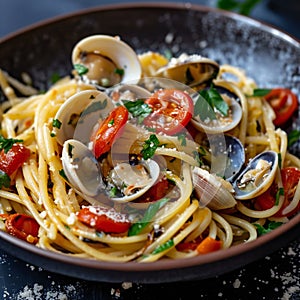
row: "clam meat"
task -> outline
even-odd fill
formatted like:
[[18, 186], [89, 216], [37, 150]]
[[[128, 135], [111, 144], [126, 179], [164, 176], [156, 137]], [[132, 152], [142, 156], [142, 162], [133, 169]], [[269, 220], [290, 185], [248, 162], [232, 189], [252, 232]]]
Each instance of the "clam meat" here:
[[94, 35], [83, 39], [76, 44], [72, 53], [72, 61], [75, 69], [83, 66], [83, 71], [77, 73], [86, 81], [104, 88], [110, 87], [120, 83], [121, 82], [130, 82], [141, 78], [142, 70], [138, 57], [134, 50], [125, 42], [121, 41], [119, 37], [114, 37], [106, 35]]

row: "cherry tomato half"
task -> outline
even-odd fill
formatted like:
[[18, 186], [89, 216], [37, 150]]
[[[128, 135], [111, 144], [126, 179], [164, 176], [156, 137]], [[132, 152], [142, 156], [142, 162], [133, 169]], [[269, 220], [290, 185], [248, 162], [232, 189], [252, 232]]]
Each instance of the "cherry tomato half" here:
[[156, 92], [149, 98], [145, 101], [153, 110], [151, 114], [144, 119], [144, 125], [150, 128], [155, 129], [157, 133], [162, 132], [171, 135], [175, 134], [181, 131], [188, 123], [192, 117], [194, 107], [193, 102], [190, 96], [186, 93], [180, 90], [172, 89], [161, 89]]
[[276, 117], [273, 121], [274, 125], [278, 126], [282, 125], [288, 121], [291, 117], [298, 107], [298, 100], [296, 95], [291, 91], [289, 89], [277, 88], [278, 89], [273, 89], [265, 96], [265, 100], [269, 102], [275, 113]]
[[128, 112], [126, 108], [122, 106], [119, 106], [112, 110], [105, 120], [99, 123], [99, 128], [92, 134], [91, 139], [93, 143], [93, 147], [94, 155], [98, 158], [103, 154], [109, 151], [113, 143], [117, 137], [121, 134], [121, 130], [127, 121], [128, 119]]
[[30, 150], [27, 148], [22, 144], [14, 144], [10, 150], [9, 149], [7, 153], [5, 153], [3, 149], [0, 153], [0, 170], [4, 171], [9, 176], [13, 173], [29, 158], [30, 154]]
[[40, 227], [36, 220], [32, 217], [27, 215], [17, 213], [10, 215], [4, 216], [2, 217], [6, 219], [5, 224], [8, 233], [18, 238], [28, 242], [31, 243], [36, 244], [38, 241], [38, 235], [39, 227]]
[[[284, 216], [289, 217], [297, 213], [300, 209], [300, 202], [294, 210], [289, 213], [285, 215], [283, 214], [283, 210], [289, 205], [294, 195], [295, 189], [300, 179], [300, 170], [296, 168], [292, 167], [288, 167], [281, 170], [281, 174], [284, 192], [284, 201], [281, 209], [273, 216], [278, 217], [282, 217]], [[276, 195], [278, 188], [274, 183], [268, 190], [256, 198], [255, 203], [260, 209], [264, 210], [272, 208], [275, 204], [276, 199]]]
[[77, 214], [78, 220], [87, 225], [95, 229], [100, 232], [101, 231], [108, 233], [123, 233], [127, 231], [131, 225], [131, 222], [128, 220], [126, 215], [121, 213], [116, 212], [113, 208], [109, 209], [99, 206], [91, 206], [89, 207], [85, 207], [80, 210]]

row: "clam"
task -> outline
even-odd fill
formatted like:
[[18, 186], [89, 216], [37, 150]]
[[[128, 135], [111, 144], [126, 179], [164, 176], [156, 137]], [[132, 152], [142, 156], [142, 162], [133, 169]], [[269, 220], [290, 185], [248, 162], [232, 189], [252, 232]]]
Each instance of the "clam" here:
[[235, 191], [235, 198], [240, 200], [244, 200], [253, 198], [258, 196], [267, 190], [271, 185], [274, 180], [278, 166], [278, 154], [273, 151], [265, 151], [254, 157], [236, 178], [232, 183]]
[[243, 166], [245, 162], [245, 151], [243, 146], [239, 139], [231, 135], [225, 134], [226, 135], [213, 135], [208, 137], [209, 142], [212, 156], [211, 168], [211, 172], [220, 176], [224, 178], [229, 181], [232, 181], [239, 173]]
[[160, 168], [157, 162], [153, 160], [144, 160], [133, 166], [128, 163], [124, 162], [117, 164], [111, 171], [108, 179], [104, 183], [101, 170], [100, 165], [91, 150], [86, 145], [79, 141], [74, 139], [71, 139], [64, 142], [62, 153], [62, 159], [63, 169], [69, 182], [72, 186], [82, 197], [90, 202], [97, 200], [107, 199], [108, 191], [114, 187], [121, 191], [124, 195], [117, 197], [111, 196], [111, 200], [118, 202], [128, 202], [136, 199], [148, 190], [158, 179], [160, 172]]
[[[230, 131], [238, 125], [242, 119], [243, 111], [240, 103], [244, 101], [245, 96], [241, 93], [237, 87], [230, 83], [222, 81], [216, 81], [214, 87], [219, 93], [223, 99], [228, 105], [229, 108], [227, 116], [222, 115], [214, 108], [215, 119], [207, 117], [201, 119], [200, 116], [194, 116], [191, 121], [194, 126], [199, 130], [206, 133], [211, 134], [216, 134]], [[202, 110], [206, 111], [209, 105], [206, 101], [200, 97], [195, 101], [201, 101]], [[243, 101], [240, 100], [243, 98]]]
[[63, 145], [66, 140], [74, 138], [83, 142], [84, 143], [88, 142], [89, 138], [86, 132], [91, 132], [93, 127], [98, 121], [99, 119], [103, 119], [114, 106], [111, 99], [104, 93], [96, 90], [85, 90], [87, 91], [82, 91], [75, 94], [66, 100], [56, 113], [55, 119], [59, 121], [60, 126], [54, 127], [54, 131], [59, 144]]
[[184, 53], [177, 58], [172, 58], [167, 65], [162, 67], [157, 70], [155, 76], [167, 78], [175, 80], [191, 87], [196, 87], [202, 84], [210, 82], [214, 78], [215, 78], [219, 71], [219, 65], [214, 61], [205, 57], [196, 54], [192, 55], [188, 55]]
[[153, 186], [159, 177], [160, 173], [160, 168], [157, 162], [149, 159], [141, 161], [138, 165], [132, 165], [128, 163], [124, 162], [116, 165], [111, 172], [109, 182], [115, 187], [122, 192], [123, 195], [119, 197], [112, 197], [112, 201], [123, 202], [129, 202], [134, 200], [141, 196], [148, 190]]
[[106, 35], [94, 35], [83, 39], [76, 44], [72, 53], [72, 62], [74, 67], [83, 65], [86, 68], [82, 78], [90, 82], [105, 88], [115, 85], [121, 82], [128, 82], [140, 79], [142, 72], [140, 62], [137, 55], [133, 49], [119, 38]]
[[217, 210], [229, 208], [236, 206], [236, 201], [233, 195], [234, 190], [229, 182], [216, 175], [212, 174], [205, 170], [199, 167], [194, 167], [192, 171], [192, 179], [194, 187], [194, 191], [199, 201], [200, 206], [206, 206], [212, 209]]
[[62, 161], [63, 169], [68, 180], [75, 190], [81, 194], [83, 198], [90, 197], [94, 197], [98, 195], [101, 190], [104, 190], [105, 186], [103, 182], [99, 165], [92, 151], [88, 149], [88, 147], [81, 142], [75, 139], [71, 139], [64, 142], [62, 153]]

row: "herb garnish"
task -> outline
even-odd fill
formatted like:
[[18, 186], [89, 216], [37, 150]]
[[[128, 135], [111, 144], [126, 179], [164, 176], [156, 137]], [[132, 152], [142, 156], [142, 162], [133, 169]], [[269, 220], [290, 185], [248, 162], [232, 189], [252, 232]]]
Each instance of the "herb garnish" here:
[[157, 246], [151, 254], [154, 255], [164, 251], [174, 246], [174, 241], [175, 240], [171, 239], [169, 240], [163, 244], [158, 246], [158, 248]]
[[152, 108], [146, 103], [145, 103], [143, 99], [137, 99], [136, 101], [122, 100], [123, 103], [126, 108], [132, 115], [132, 116], [137, 118], [138, 122], [138, 124], [141, 124], [143, 122], [144, 118], [148, 116], [152, 111]]
[[4, 187], [3, 186], [7, 188], [10, 186], [10, 179], [9, 175], [4, 172], [5, 171], [0, 170], [0, 188]]
[[217, 118], [216, 115], [215, 110], [216, 110], [221, 114], [224, 116], [228, 116], [229, 107], [220, 94], [215, 88], [211, 86], [209, 90], [203, 90], [198, 92], [198, 98], [195, 104], [194, 111], [195, 116], [199, 115], [200, 119], [203, 121], [207, 120], [207, 119], [211, 120], [215, 120]]
[[281, 189], [280, 187], [276, 193], [275, 200], [275, 205], [277, 206], [279, 203], [280, 196], [284, 196], [284, 190], [281, 186]]
[[271, 89], [258, 89], [260, 88], [256, 89], [253, 90], [253, 94], [250, 96], [257, 97], [261, 97], [265, 96], [271, 92]]
[[300, 131], [298, 130], [292, 130], [288, 135], [288, 147], [290, 147], [297, 142], [300, 138]]
[[151, 221], [155, 215], [158, 211], [160, 209], [170, 200], [167, 198], [161, 198], [163, 199], [157, 201], [152, 204], [149, 205], [142, 219], [136, 223], [131, 226], [128, 232], [128, 236], [133, 236], [139, 234]]
[[122, 76], [124, 75], [124, 69], [116, 68], [114, 71], [114, 73], [119, 75]]
[[51, 79], [50, 79], [52, 84], [54, 84], [58, 81], [60, 80], [61, 76], [57, 73], [56, 72], [52, 74]]
[[4, 150], [4, 153], [7, 153], [12, 147], [15, 143], [20, 143], [24, 141], [20, 139], [7, 138], [4, 138], [1, 134], [0, 136], [0, 150]]
[[181, 144], [181, 146], [186, 146], [187, 144], [186, 138], [186, 134], [182, 133], [178, 133], [180, 134], [177, 134], [177, 138], [178, 140]]
[[152, 157], [153, 157], [154, 154], [160, 143], [156, 135], [155, 134], [151, 134], [148, 140], [147, 139], [143, 145], [143, 150], [142, 148], [141, 153], [144, 159], [148, 159]]
[[81, 64], [74, 64], [74, 68], [77, 72], [79, 76], [81, 76], [87, 73], [89, 70], [85, 65]]
[[68, 180], [68, 179], [63, 169], [59, 170], [59, 175], [65, 179], [67, 182]]
[[272, 221], [268, 223], [266, 227], [263, 226], [259, 224], [254, 224], [257, 230], [259, 236], [262, 235], [266, 234], [277, 228], [283, 224], [282, 222], [278, 222]]
[[218, 8], [234, 11], [236, 11], [241, 14], [245, 15], [249, 15], [256, 4], [257, 4], [262, 1], [260, 0], [246, 0], [242, 1], [236, 0], [218, 0], [217, 5]]
[[53, 127], [60, 129], [62, 124], [62, 122], [57, 119], [53, 119], [52, 124]]

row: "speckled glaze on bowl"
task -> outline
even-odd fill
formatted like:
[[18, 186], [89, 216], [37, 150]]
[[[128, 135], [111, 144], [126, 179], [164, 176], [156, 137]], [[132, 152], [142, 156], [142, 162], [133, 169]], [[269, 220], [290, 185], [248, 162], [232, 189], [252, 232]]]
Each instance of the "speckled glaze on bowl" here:
[[[221, 62], [231, 64], [245, 69], [249, 75], [255, 79], [261, 87], [271, 87], [284, 86], [291, 89], [300, 96], [300, 43], [292, 37], [269, 26], [249, 18], [232, 13], [194, 5], [165, 3], [158, 4], [145, 3], [108, 6], [91, 9], [47, 21], [25, 29], [0, 40], [0, 67], [18, 78], [22, 72], [28, 72], [32, 77], [35, 86], [44, 91], [49, 86], [51, 76], [55, 73], [62, 75], [69, 74], [71, 69], [71, 49], [82, 38], [95, 33], [118, 35], [139, 53], [150, 50], [162, 52], [171, 50], [175, 55], [183, 52], [200, 54]], [[21, 259], [50, 271], [88, 280], [114, 282], [131, 281], [141, 283], [156, 283], [209, 278], [241, 267], [277, 250], [299, 236], [300, 222], [300, 213], [288, 223], [252, 242], [202, 256], [181, 260], [165, 260], [147, 264], [103, 262], [70, 257], [40, 249], [0, 231], [0, 248]], [[296, 116], [287, 129], [299, 128], [299, 120]], [[299, 145], [295, 145], [291, 151], [296, 154], [300, 153]]]

